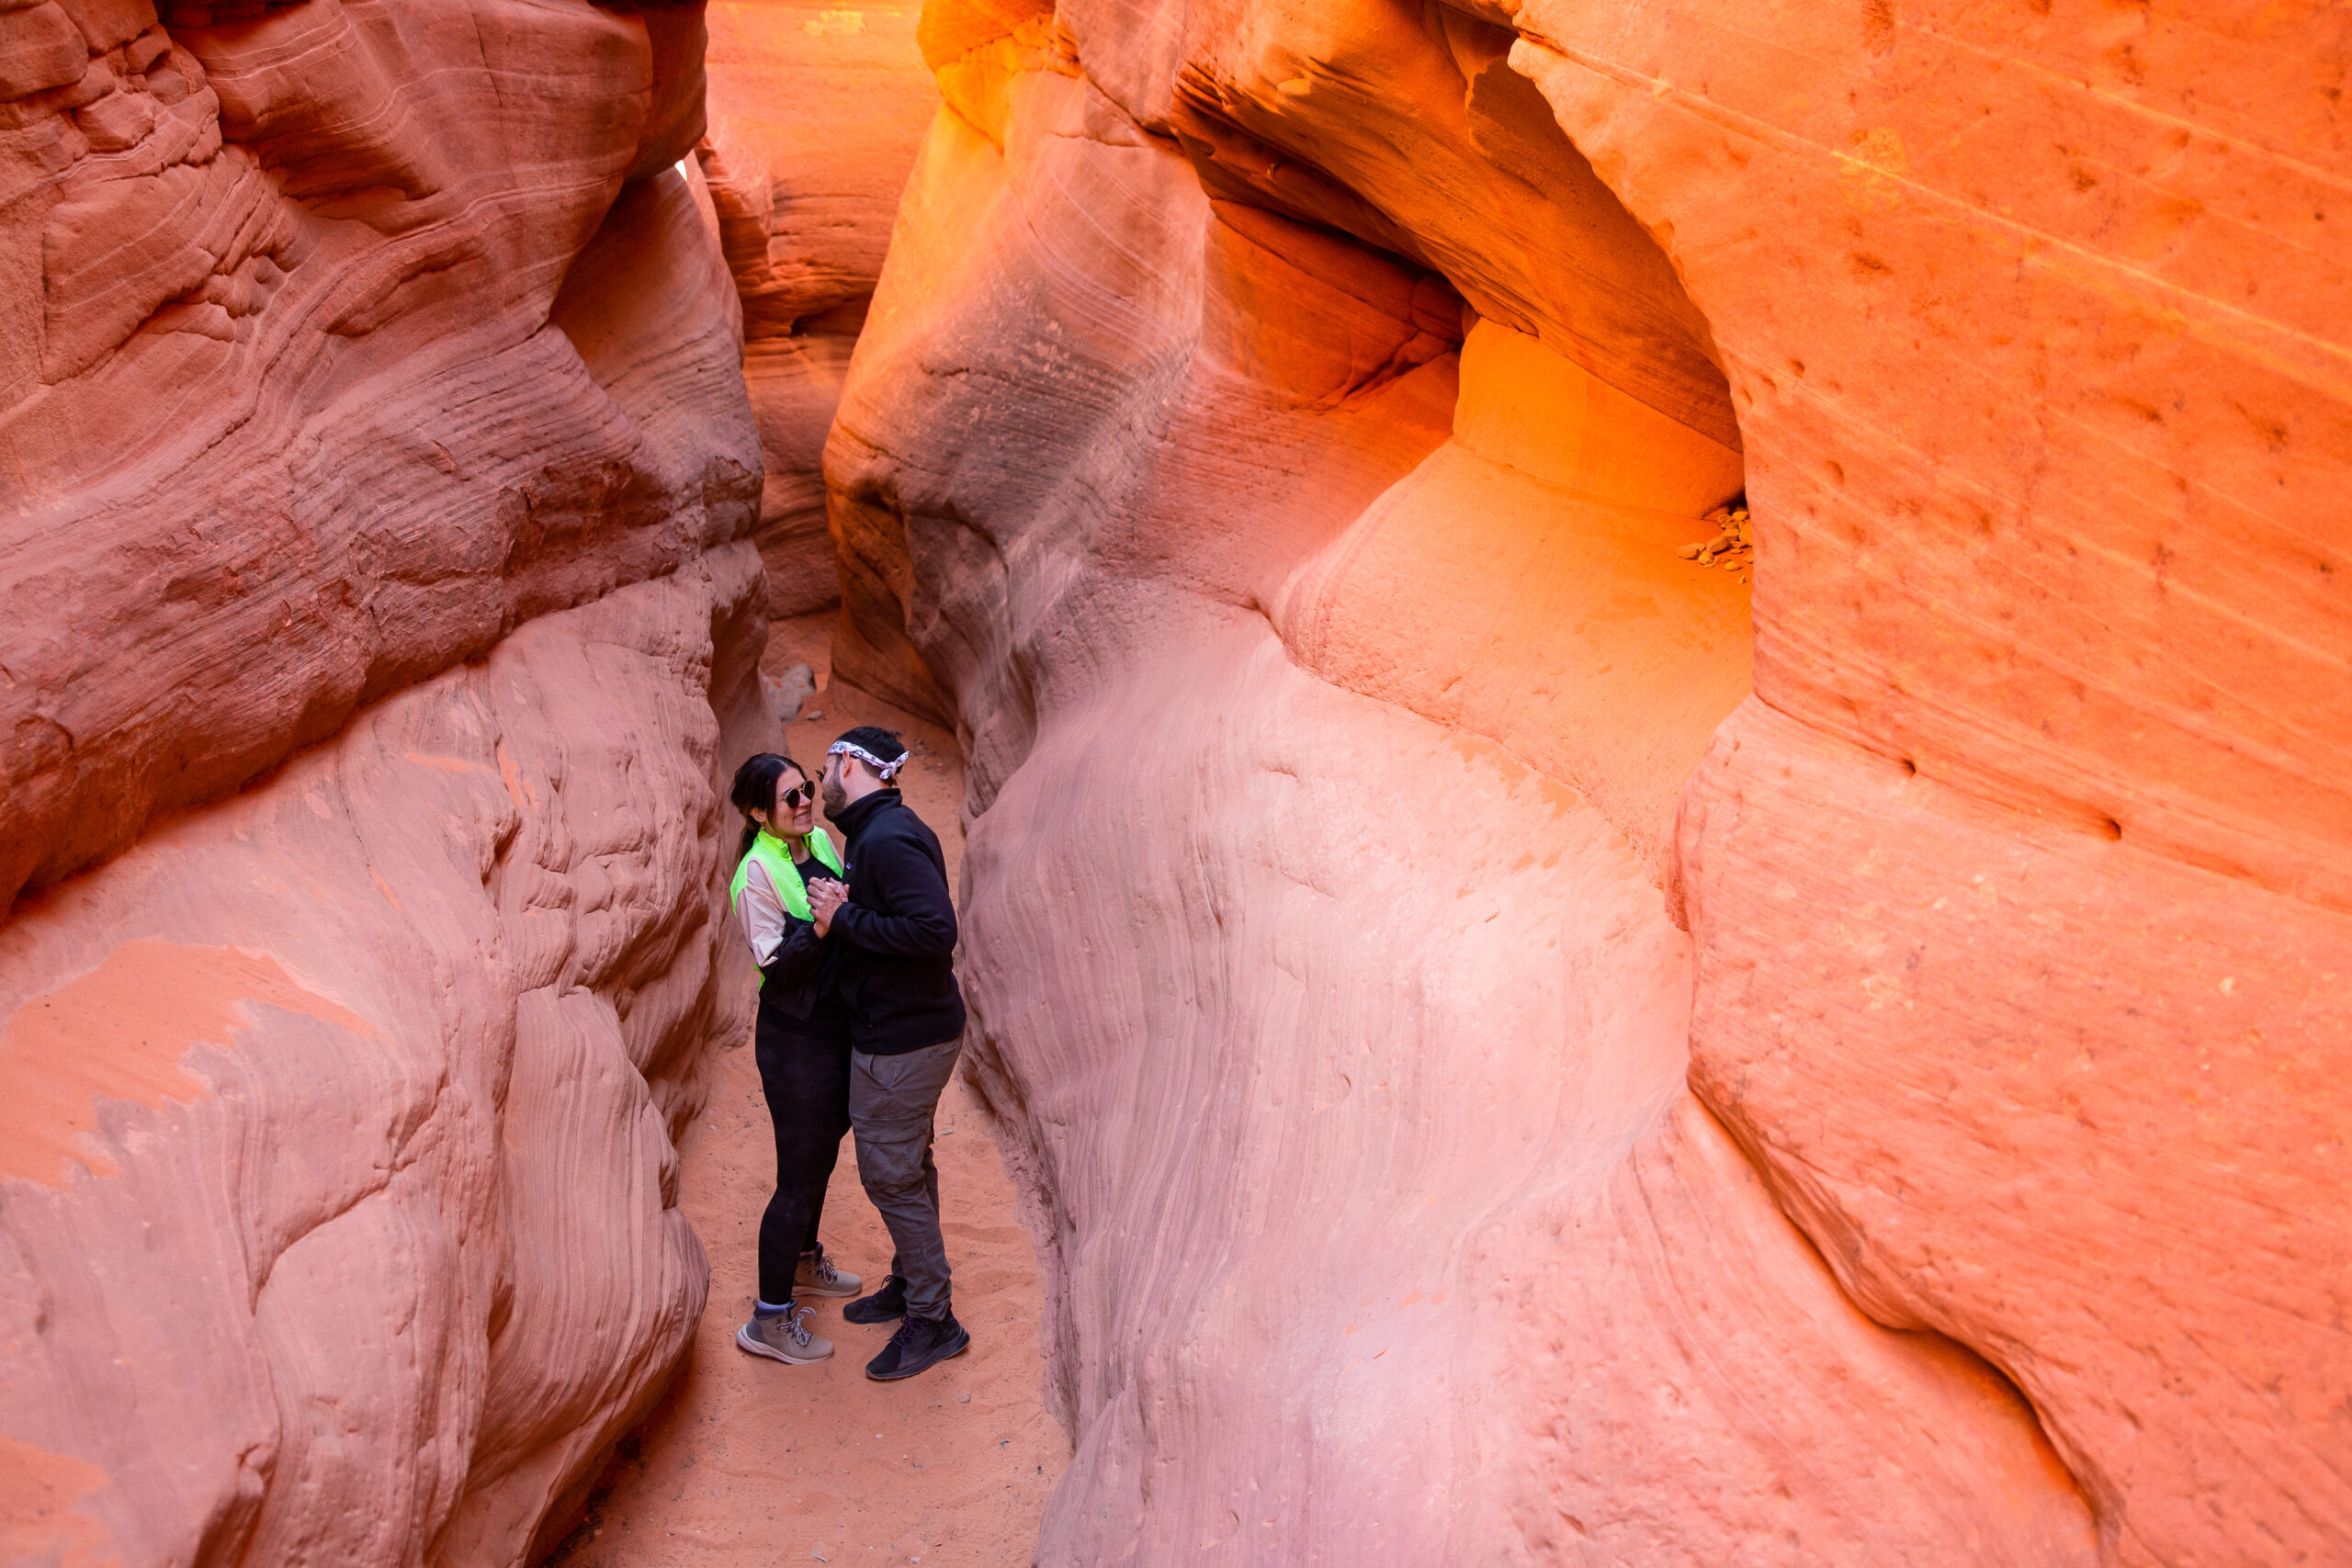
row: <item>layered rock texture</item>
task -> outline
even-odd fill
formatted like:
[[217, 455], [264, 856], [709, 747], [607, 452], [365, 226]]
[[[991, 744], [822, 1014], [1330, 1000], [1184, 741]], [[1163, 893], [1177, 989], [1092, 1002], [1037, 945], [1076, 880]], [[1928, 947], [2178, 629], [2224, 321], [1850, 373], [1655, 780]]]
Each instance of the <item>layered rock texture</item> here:
[[721, 770], [775, 734], [755, 677], [765, 617], [753, 526], [763, 465], [741, 378], [739, 303], [692, 152], [703, 132], [701, 12], [557, 0], [321, 0], [263, 6], [14, 0], [0, 7], [0, 1558], [40, 1563], [520, 1563], [673, 1368], [704, 1302], [703, 1252], [677, 1211], [673, 1134], [695, 1108], [706, 1039], [744, 1029], [748, 976], [720, 930]]
[[844, 7], [834, 0], [723, 0], [708, 7], [709, 133], [699, 156], [719, 214], [727, 257], [741, 295], [745, 334], [744, 374], [759, 430], [765, 473], [757, 537], [767, 570], [770, 615], [778, 618], [828, 607], [841, 598], [825, 506], [821, 456], [854, 346], [883, 265], [899, 196], [940, 97], [917, 41], [919, 4]]
[[[846, 591], [839, 672], [958, 719], [969, 762], [967, 959], [978, 1078], [1005, 1123], [1047, 1258], [1052, 1392], [1078, 1445], [1042, 1543], [1046, 1562], [2321, 1563], [2352, 1540], [2346, 1066], [2352, 1063], [2352, 595], [2340, 501], [2352, 460], [2346, 380], [2342, 14], [2301, 6], [1405, 4], [1400, 0], [935, 0], [921, 39], [946, 99], [922, 151], [826, 457]], [[1754, 558], [1687, 559], [1740, 492], [1753, 507]]]

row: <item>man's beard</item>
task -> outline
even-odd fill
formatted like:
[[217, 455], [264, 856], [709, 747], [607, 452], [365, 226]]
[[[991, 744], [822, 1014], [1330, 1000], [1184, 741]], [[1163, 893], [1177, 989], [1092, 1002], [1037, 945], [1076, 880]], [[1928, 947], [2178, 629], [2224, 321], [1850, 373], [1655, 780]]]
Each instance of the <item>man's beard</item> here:
[[825, 815], [830, 819], [836, 819], [848, 803], [845, 789], [834, 781], [827, 780], [820, 783], [820, 788]]

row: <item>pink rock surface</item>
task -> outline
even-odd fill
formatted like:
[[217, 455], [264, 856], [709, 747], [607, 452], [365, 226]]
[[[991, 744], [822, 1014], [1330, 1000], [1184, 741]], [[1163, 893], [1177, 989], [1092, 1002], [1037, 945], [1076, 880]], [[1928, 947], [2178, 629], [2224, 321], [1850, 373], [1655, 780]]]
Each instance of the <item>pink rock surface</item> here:
[[[155, 813], [213, 799], [338, 729], [358, 706], [485, 650], [519, 622], [663, 572], [742, 533], [757, 494], [756, 435], [740, 412], [725, 281], [678, 175], [662, 174], [700, 135], [690, 13], [646, 21], [595, 6], [318, 0], [209, 26], [196, 6], [164, 27], [140, 3], [75, 6], [88, 53], [76, 79], [8, 102], [6, 268], [22, 282], [0, 307], [0, 609], [8, 679], [0, 684], [1, 901], [119, 851]], [[671, 299], [616, 297], [646, 279], [582, 256], [603, 226], [625, 248], [677, 251], [661, 273]], [[52, 24], [48, 6], [0, 13], [0, 49]], [[631, 173], [651, 176], [616, 206]]]
[[939, 96], [916, 38], [920, 5], [844, 6], [831, 0], [742, 0], [709, 7], [709, 133], [700, 156], [718, 208], [727, 254], [743, 300], [746, 333], [743, 369], [759, 430], [765, 472], [757, 536], [768, 569], [771, 617], [784, 618], [837, 604], [841, 592], [827, 525], [820, 457], [854, 346], [885, 257], [899, 197]]
[[154, 833], [107, 869], [21, 908], [0, 937], [6, 1292], [0, 1393], [9, 1440], [28, 1457], [6, 1485], [13, 1562], [519, 1562], [660, 1390], [698, 1317], [708, 1277], [701, 1246], [677, 1210], [675, 1134], [695, 1111], [706, 1037], [748, 1028], [740, 949], [711, 939], [724, 914], [716, 769], [770, 724], [756, 696], [757, 557], [742, 543], [669, 576], [522, 626], [486, 658], [368, 708], [336, 741], [298, 758], [265, 787]]
[[[1625, 31], [1576, 7], [1536, 7], [1546, 44], [1518, 51], [1572, 133], [1674, 251], [1734, 374], [1760, 525], [1756, 704], [1721, 734], [1685, 805], [1685, 868], [1700, 948], [1692, 1077], [1873, 1314], [1960, 1337], [2016, 1378], [2095, 1507], [2106, 1551], [2121, 1562], [2326, 1562], [2352, 1532], [2352, 1347], [2343, 1335], [2352, 1213], [2342, 1201], [2352, 1010], [2340, 981], [2352, 837], [2346, 538], [2323, 525], [2352, 464], [2343, 356], [2350, 273], [2327, 242], [2327, 190], [2346, 170], [2332, 85], [2346, 22], [2329, 12], [1923, 9], [1849, 34], [1793, 23], [1788, 48], [1840, 62], [1799, 101], [1739, 36], [1689, 16]], [[1716, 160], [1745, 165], [1741, 196], [1688, 176]]]
[[765, 590], [754, 546], [758, 436], [741, 388], [741, 310], [692, 150], [703, 132], [699, 8], [321, 0], [270, 6], [69, 0], [0, 9], [0, 250], [17, 287], [0, 302], [0, 1558], [13, 1563], [521, 1563], [561, 1529], [612, 1441], [657, 1395], [688, 1341], [707, 1285], [704, 1253], [677, 1208], [675, 1136], [698, 1106], [707, 1038], [746, 1031], [748, 987], [718, 884], [724, 772], [776, 734], [756, 681]]
[[[1046, 1520], [1045, 1562], [2324, 1562], [2351, 1531], [2344, 987], [2347, 604], [2344, 544], [2324, 524], [2346, 479], [2343, 271], [2323, 236], [2344, 145], [2331, 85], [2344, 24], [2319, 9], [1526, 5], [971, 3], [925, 17], [943, 93], [827, 453], [846, 597], [836, 668], [900, 701], [952, 703], [970, 766], [967, 980], [983, 1035], [975, 1061], [1045, 1238], [1052, 1390], [1078, 1451]], [[1755, 581], [1682, 560], [1708, 507], [1744, 487], [1756, 514]]]

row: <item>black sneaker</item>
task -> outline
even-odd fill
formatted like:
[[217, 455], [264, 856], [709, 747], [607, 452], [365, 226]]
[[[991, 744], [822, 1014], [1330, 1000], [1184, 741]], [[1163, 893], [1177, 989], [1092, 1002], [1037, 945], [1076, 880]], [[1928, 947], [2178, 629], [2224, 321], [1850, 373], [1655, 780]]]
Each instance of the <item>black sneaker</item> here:
[[866, 1367], [866, 1375], [873, 1381], [894, 1381], [916, 1375], [939, 1361], [964, 1352], [971, 1342], [969, 1334], [950, 1314], [935, 1319], [908, 1315], [881, 1353]]
[[893, 1272], [887, 1276], [879, 1289], [872, 1294], [854, 1300], [842, 1309], [843, 1321], [858, 1324], [879, 1324], [906, 1315], [906, 1280]]

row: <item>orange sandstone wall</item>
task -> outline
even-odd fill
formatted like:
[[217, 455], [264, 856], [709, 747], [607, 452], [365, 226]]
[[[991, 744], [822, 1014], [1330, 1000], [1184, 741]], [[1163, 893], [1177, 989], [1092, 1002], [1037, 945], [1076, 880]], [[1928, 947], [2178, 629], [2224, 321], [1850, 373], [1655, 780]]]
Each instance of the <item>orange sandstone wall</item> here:
[[739, 372], [741, 311], [693, 151], [703, 132], [700, 9], [466, 0], [217, 6], [44, 0], [0, 6], [0, 1548], [10, 1562], [509, 1563], [524, 1562], [676, 1364], [707, 1285], [702, 1250], [677, 1211], [673, 1136], [696, 1108], [702, 1043], [746, 1025], [735, 944], [718, 941], [722, 769], [775, 733], [756, 687], [764, 599], [753, 527], [762, 463]]
[[745, 372], [765, 468], [757, 538], [768, 571], [768, 612], [778, 618], [838, 604], [842, 593], [827, 525], [820, 458], [850, 358], [887, 253], [897, 200], [940, 96], [916, 40], [919, 4], [844, 6], [834, 0], [724, 0], [708, 7], [709, 131], [699, 156], [717, 204], [725, 250], [743, 300]]
[[[826, 457], [847, 597], [836, 667], [899, 700], [952, 703], [969, 751], [967, 982], [980, 1021], [974, 1069], [1005, 1122], [1049, 1267], [1051, 1389], [1079, 1450], [1047, 1518], [1044, 1562], [2235, 1563], [2332, 1561], [2352, 1532], [2347, 1170], [2352, 710], [2346, 270], [2329, 240], [2346, 169], [2343, 16], [2321, 6], [1437, 4], [1391, 0], [937, 0], [922, 30], [946, 102], [922, 149]], [[1755, 514], [1753, 573], [1683, 558], [1743, 489]]]

